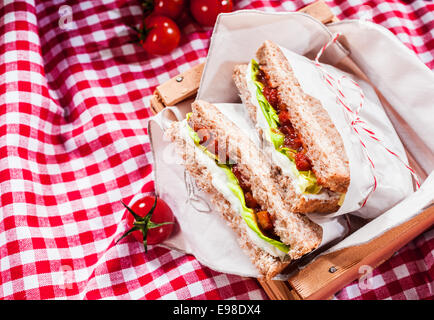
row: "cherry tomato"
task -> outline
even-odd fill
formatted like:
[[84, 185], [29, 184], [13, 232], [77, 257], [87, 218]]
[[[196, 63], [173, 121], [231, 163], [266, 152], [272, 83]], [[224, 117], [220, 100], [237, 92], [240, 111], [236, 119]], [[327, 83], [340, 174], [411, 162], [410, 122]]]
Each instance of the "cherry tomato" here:
[[144, 49], [150, 54], [158, 55], [162, 55], [166, 54], [170, 52], [178, 46], [180, 40], [181, 34], [179, 29], [175, 22], [169, 18], [162, 16], [156, 16], [152, 15], [144, 20], [144, 25], [140, 32], [140, 42]]
[[168, 17], [172, 19], [175, 19], [179, 17], [182, 12], [184, 8], [185, 2], [184, 0], [154, 0], [153, 3], [153, 14], [158, 15], [160, 15]]
[[143, 242], [145, 247], [145, 253], [147, 250], [147, 244], [156, 244], [160, 243], [169, 237], [173, 230], [175, 219], [172, 211], [165, 201], [159, 198], [152, 196], [144, 196], [144, 197], [135, 202], [130, 208], [124, 204], [127, 209], [127, 225], [130, 229], [124, 233], [124, 234], [117, 242], [126, 236], [130, 234], [135, 237], [138, 241]]
[[225, 12], [231, 12], [233, 8], [232, 0], [190, 0], [190, 10], [195, 20], [199, 23], [204, 26], [212, 26], [215, 24], [218, 14]]

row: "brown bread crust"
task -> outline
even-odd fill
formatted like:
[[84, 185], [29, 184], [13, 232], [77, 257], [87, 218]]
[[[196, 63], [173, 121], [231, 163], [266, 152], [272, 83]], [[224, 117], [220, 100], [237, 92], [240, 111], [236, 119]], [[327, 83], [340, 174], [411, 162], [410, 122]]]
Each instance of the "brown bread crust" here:
[[342, 139], [330, 118], [326, 110], [322, 106], [320, 101], [304, 93], [300, 86], [288, 61], [278, 46], [274, 43], [270, 41], [265, 41], [262, 46], [258, 49], [257, 54], [258, 63], [269, 78], [272, 87], [277, 88], [280, 102], [285, 105], [291, 116], [291, 121], [294, 127], [299, 133], [307, 150], [307, 154], [312, 163], [314, 172], [320, 184], [335, 192], [345, 193], [348, 188], [350, 180], [349, 162], [344, 147]]
[[[280, 188], [284, 200], [291, 208], [292, 212], [305, 213], [309, 213], [313, 212], [322, 213], [328, 213], [337, 211], [339, 208], [338, 201], [339, 203], [339, 194], [330, 192], [331, 197], [327, 200], [311, 199], [306, 199], [301, 195], [296, 193], [292, 184], [292, 178], [281, 174], [279, 168], [274, 164], [272, 164], [272, 177]], [[247, 87], [246, 74], [248, 65], [246, 64], [235, 66], [233, 75], [233, 79], [239, 91], [243, 103], [246, 107], [253, 123], [256, 124], [256, 119], [257, 107], [251, 103], [251, 94]], [[256, 127], [260, 136], [263, 137], [263, 130], [257, 126]]]

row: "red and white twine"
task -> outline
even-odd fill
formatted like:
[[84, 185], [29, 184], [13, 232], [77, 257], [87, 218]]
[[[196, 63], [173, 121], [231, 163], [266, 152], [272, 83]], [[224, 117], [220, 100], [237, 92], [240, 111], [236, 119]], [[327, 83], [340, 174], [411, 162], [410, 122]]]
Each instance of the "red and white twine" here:
[[[375, 165], [369, 154], [368, 149], [362, 138], [361, 131], [365, 132], [371, 139], [377, 142], [389, 153], [397, 159], [409, 170], [415, 181], [417, 188], [420, 188], [419, 178], [413, 169], [394, 152], [389, 148], [378, 138], [373, 130], [369, 129], [368, 125], [360, 117], [360, 112], [364, 104], [365, 96], [362, 89], [357, 82], [347, 76], [343, 75], [336, 79], [328, 72], [319, 61], [319, 59], [327, 48], [331, 45], [336, 42], [340, 35], [339, 32], [333, 36], [331, 40], [324, 45], [318, 53], [314, 61], [315, 65], [321, 73], [325, 82], [331, 90], [335, 93], [338, 104], [342, 106], [346, 112], [345, 114], [347, 119], [349, 120], [349, 124], [357, 135], [362, 146], [362, 148], [370, 164], [370, 165], [374, 180], [374, 184], [368, 195], [363, 202], [362, 207], [365, 205], [370, 195], [376, 190], [378, 183], [375, 173]], [[354, 110], [351, 108], [351, 104], [348, 102], [342, 86], [344, 80], [350, 81], [355, 87], [359, 93], [360, 97], [360, 102]]]

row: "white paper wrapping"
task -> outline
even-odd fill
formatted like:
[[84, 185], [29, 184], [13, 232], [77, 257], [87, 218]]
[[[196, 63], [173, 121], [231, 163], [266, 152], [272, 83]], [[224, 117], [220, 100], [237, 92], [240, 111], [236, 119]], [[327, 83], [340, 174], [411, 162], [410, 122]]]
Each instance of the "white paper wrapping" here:
[[[336, 100], [336, 93], [330, 90], [318, 69], [311, 60], [296, 54], [284, 48], [280, 48], [290, 63], [303, 91], [321, 101], [322, 105], [326, 109], [342, 138], [347, 155], [349, 159], [351, 182], [344, 202], [339, 211], [328, 216], [336, 216], [351, 212], [364, 218], [374, 218], [393, 206], [410, 194], [413, 190], [412, 182], [410, 173], [397, 157], [391, 154], [380, 144], [371, 138], [358, 127], [363, 142], [367, 147], [369, 156], [375, 165], [375, 170], [371, 167], [358, 136], [350, 126], [351, 116]], [[362, 80], [341, 71], [328, 65], [323, 65], [328, 73], [336, 79], [345, 76], [357, 82], [361, 87], [365, 96], [360, 116], [376, 134], [379, 139], [389, 148], [395, 152], [402, 160], [407, 161], [406, 155], [402, 145], [392, 125], [386, 115], [372, 87]], [[343, 80], [342, 89], [352, 110], [356, 110], [361, 100], [359, 92], [355, 86], [348, 80]], [[374, 193], [368, 195], [374, 186], [374, 174], [378, 184]], [[364, 207], [360, 208], [367, 197], [368, 199]]]
[[[330, 39], [331, 33], [321, 24], [305, 14], [295, 13], [278, 14], [249, 11], [221, 15], [216, 25], [199, 93], [199, 99], [229, 104], [218, 105], [223, 112], [230, 112], [232, 120], [245, 131], [249, 132], [247, 116], [235, 102], [240, 101], [231, 77], [234, 64], [249, 62], [262, 42], [267, 39], [274, 41], [283, 47], [311, 57]], [[167, 142], [162, 140], [162, 128], [167, 125], [166, 113], [161, 113], [149, 122], [149, 131], [154, 157], [154, 172], [157, 192], [172, 207], [181, 228], [165, 245], [194, 255], [202, 263], [217, 271], [255, 277], [259, 274], [236, 243], [235, 235], [215, 213], [208, 212], [207, 196], [195, 189], [193, 202], [191, 198], [192, 186], [186, 185], [183, 167], [175, 163], [176, 157]], [[351, 171], [351, 182], [349, 191], [342, 209], [329, 217], [309, 215], [324, 228], [323, 244], [344, 235], [347, 230], [341, 216], [331, 218], [346, 212], [355, 213], [363, 217], [371, 218], [377, 216], [411, 194], [411, 182], [409, 173], [403, 166], [397, 163], [378, 145], [368, 145], [369, 150], [377, 168], [375, 173], [380, 183], [375, 193], [371, 195], [365, 207], [355, 212], [360, 206], [360, 201], [372, 186], [372, 173], [359, 147], [346, 132], [347, 128], [340, 112], [334, 108], [333, 98], [319, 87], [311, 89], [312, 73], [303, 77], [309, 67], [304, 59], [287, 50], [287, 55], [300, 61], [292, 65], [305, 91], [321, 100], [343, 136], [346, 149], [350, 149]], [[367, 228], [363, 227], [357, 231], [357, 236], [351, 236], [339, 243], [339, 248], [360, 244], [376, 237], [385, 231], [411, 218], [422, 209], [416, 204], [422, 197], [426, 203], [431, 203], [434, 193], [433, 183], [429, 183], [406, 202], [405, 211], [393, 210], [393, 219], [382, 220], [374, 219]], [[384, 142], [405, 160], [405, 155], [400, 141], [371, 88], [366, 84], [357, 79], [368, 99], [361, 116]], [[434, 116], [433, 107], [433, 91], [425, 90], [434, 84], [432, 73], [419, 72], [418, 84], [423, 88], [416, 92], [425, 97], [411, 97], [410, 101], [425, 101], [423, 111], [419, 108], [413, 111], [421, 111], [421, 117]], [[401, 70], [423, 70], [421, 62], [397, 45], [398, 54], [389, 55], [387, 51], [369, 52], [370, 58], [388, 55], [389, 65], [400, 65]], [[345, 24], [345, 32], [351, 34], [352, 41], [357, 41], [357, 36], [364, 37], [365, 26], [356, 22]], [[337, 62], [348, 53], [337, 45], [325, 52], [325, 62]], [[377, 27], [375, 41], [382, 42], [384, 46], [396, 40], [385, 34], [382, 28]], [[382, 66], [377, 66], [374, 85], [382, 87]], [[365, 68], [370, 68], [370, 61], [361, 59], [364, 55], [364, 48], [360, 47], [357, 54]], [[408, 83], [395, 84], [394, 90], [389, 90], [399, 97], [399, 91], [409, 87]], [[422, 130], [434, 136], [433, 127]], [[337, 25], [333, 25], [333, 32], [340, 31]], [[384, 93], [389, 102], [389, 96]]]
[[[351, 51], [351, 57], [364, 72], [370, 80], [392, 105], [398, 115], [388, 114], [406, 148], [411, 152], [417, 161], [428, 174], [434, 170], [434, 128], [433, 124], [434, 116], [434, 72], [424, 64], [397, 38], [388, 30], [371, 22], [354, 20], [343, 21], [329, 25], [330, 31], [342, 34], [346, 37], [348, 46]], [[404, 127], [396, 118], [399, 116], [409, 125]]]

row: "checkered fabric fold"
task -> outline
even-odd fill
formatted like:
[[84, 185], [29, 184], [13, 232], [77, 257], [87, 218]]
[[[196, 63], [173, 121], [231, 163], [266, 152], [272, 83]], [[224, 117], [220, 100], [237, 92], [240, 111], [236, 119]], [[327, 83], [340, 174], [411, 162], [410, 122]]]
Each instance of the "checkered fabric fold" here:
[[[128, 238], [115, 245], [116, 241], [127, 228], [125, 224], [126, 213], [120, 201], [129, 202], [136, 193], [153, 190], [152, 161], [149, 140], [145, 127], [146, 119], [150, 117], [149, 98], [157, 85], [205, 60], [212, 29], [201, 27], [185, 12], [179, 22], [182, 33], [181, 45], [170, 54], [160, 57], [149, 57], [135, 41], [135, 36], [128, 26], [141, 24], [142, 14], [138, 0], [118, 1], [69, 1], [3, 0], [0, 5], [0, 297], [4, 299], [234, 299], [265, 299], [266, 295], [255, 280], [216, 272], [200, 265], [194, 257], [152, 245], [145, 256], [142, 244]], [[370, 283], [354, 282], [336, 294], [335, 299], [428, 299], [433, 297], [434, 230], [430, 230], [402, 249], [388, 261], [373, 271]], [[434, 3], [429, 1], [337, 1], [326, 1], [340, 19], [366, 17], [388, 28], [430, 68], [434, 69]], [[257, 9], [269, 11], [295, 11], [312, 1], [244, 1], [235, 1], [235, 9]]]

